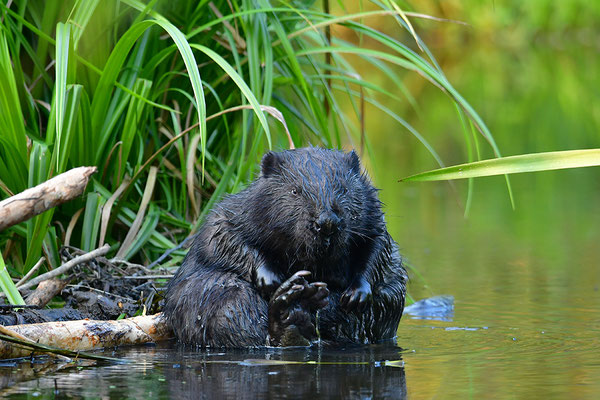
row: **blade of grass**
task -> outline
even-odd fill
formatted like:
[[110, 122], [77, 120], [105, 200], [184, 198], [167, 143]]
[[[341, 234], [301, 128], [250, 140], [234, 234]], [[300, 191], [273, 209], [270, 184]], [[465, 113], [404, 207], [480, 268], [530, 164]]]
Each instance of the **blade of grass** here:
[[132, 224], [115, 257], [119, 259], [123, 258], [127, 254], [134, 243], [134, 240], [137, 235], [144, 218], [145, 213], [152, 196], [155, 185], [158, 168], [153, 166], [150, 169], [148, 177], [139, 209], [135, 219]]
[[99, 3], [99, 0], [77, 0], [75, 5], [73, 9], [74, 13], [73, 17], [68, 19], [73, 25], [73, 41], [74, 43], [73, 48], [77, 49], [79, 41], [88, 23], [96, 8]]
[[600, 166], [600, 149], [587, 149], [583, 150], [577, 150], [537, 153], [521, 155], [492, 159], [448, 167], [416, 174], [400, 180], [401, 182], [446, 180], [509, 174], [518, 173], [545, 171], [561, 169], [589, 167], [594, 166]]
[[121, 184], [118, 188], [109, 198], [106, 202], [103, 208], [102, 212], [102, 216], [100, 234], [99, 244], [104, 246], [106, 234], [108, 227], [111, 214], [112, 207], [115, 202], [120, 196], [128, 185], [129, 183], [129, 179], [125, 178]]
[[[121, 158], [120, 169], [118, 172], [118, 178], [116, 182], [119, 183], [124, 175], [127, 162], [133, 142], [136, 136], [142, 136], [143, 134], [139, 132], [139, 127], [141, 123], [145, 106], [146, 104], [137, 98], [131, 98], [122, 131], [121, 138], [122, 143], [121, 152]], [[138, 79], [135, 84], [133, 91], [140, 94], [143, 97], [147, 97], [153, 83], [144, 79]]]
[[405, 24], [412, 37], [413, 37], [419, 49], [423, 50], [421, 47], [421, 41], [417, 34], [416, 33], [412, 25], [406, 15], [404, 11], [397, 5], [395, 1], [391, 0], [387, 0], [388, 5], [392, 7], [398, 14]]
[[159, 221], [160, 216], [160, 212], [158, 208], [154, 203], [150, 203], [148, 215], [144, 220], [144, 222], [139, 230], [136, 235], [135, 240], [127, 251], [123, 258], [123, 259], [128, 260], [134, 255], [147, 243], [154, 232]]
[[52, 156], [56, 158], [57, 166], [56, 174], [66, 171], [67, 163], [72, 154], [71, 151], [72, 144], [75, 137], [80, 131], [78, 133], [77, 119], [79, 114], [79, 110], [81, 95], [83, 88], [81, 85], [69, 85], [67, 92], [65, 110], [65, 114], [63, 117], [63, 133], [61, 136], [61, 141], [56, 143], [55, 150]]
[[93, 193], [88, 193], [86, 200], [84, 215], [82, 230], [81, 245], [81, 249], [88, 252], [96, 248], [96, 244], [98, 237], [98, 232], [101, 219], [101, 212], [105, 201], [103, 197], [97, 193], [91, 192]]
[[67, 77], [69, 59], [68, 61], [71, 32], [71, 24], [58, 23], [56, 27], [56, 53], [55, 58], [56, 62], [55, 67], [54, 108], [57, 140], [56, 153], [57, 171], [59, 168], [59, 163], [61, 159], [61, 140], [64, 134], [63, 127], [66, 105]]
[[196, 44], [191, 44], [191, 47], [201, 51], [208, 56], [223, 69], [228, 76], [233, 80], [252, 107], [264, 130], [268, 143], [270, 149], [272, 146], [271, 136], [267, 120], [261, 108], [261, 105], [250, 88], [243, 79], [227, 61], [217, 53], [210, 49], [204, 46]]
[[[0, 29], [0, 78], [0, 130], [2, 133], [2, 141], [9, 145], [10, 154], [2, 154], [5, 166], [11, 169], [0, 171], [0, 176], [4, 182], [11, 186], [10, 189], [14, 192], [19, 192], [25, 189], [26, 185], [26, 162], [27, 152], [25, 127], [17, 89], [7, 42], [3, 29]], [[8, 175], [12, 178], [7, 179]]]
[[11, 278], [8, 272], [1, 251], [0, 254], [0, 286], [5, 294], [11, 305], [24, 305], [25, 303], [14, 283]]

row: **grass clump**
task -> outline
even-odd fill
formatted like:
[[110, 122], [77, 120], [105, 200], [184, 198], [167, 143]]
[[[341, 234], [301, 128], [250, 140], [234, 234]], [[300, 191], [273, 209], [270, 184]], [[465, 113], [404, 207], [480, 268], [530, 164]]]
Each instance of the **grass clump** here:
[[[0, 246], [14, 276], [26, 273], [43, 254], [53, 269], [60, 263], [59, 248], [69, 244], [89, 251], [107, 242], [113, 246], [119, 258], [147, 264], [178, 244], [197, 227], [205, 213], [223, 193], [236, 191], [254, 175], [256, 162], [265, 150], [310, 144], [338, 148], [344, 144], [368, 149], [368, 139], [364, 131], [364, 103], [371, 103], [387, 112], [424, 143], [441, 165], [441, 160], [424, 138], [395, 113], [389, 103], [413, 101], [402, 83], [402, 73], [418, 73], [449, 95], [466, 122], [482, 133], [499, 157], [496, 144], [481, 119], [449, 83], [409, 21], [424, 16], [403, 11], [393, 1], [373, 2], [377, 10], [339, 17], [322, 11], [316, 3], [259, 0], [227, 1], [81, 1], [39, 1], [0, 2], [0, 76], [0, 198], [5, 198], [76, 166], [99, 167], [83, 197], [0, 233]], [[406, 43], [385, 35], [366, 23], [372, 15], [393, 18], [404, 32]], [[359, 58], [392, 79], [395, 88], [382, 88], [359, 74], [353, 64]], [[340, 25], [375, 44], [369, 48], [331, 36], [332, 25]], [[184, 252], [174, 252], [169, 263], [178, 263]], [[385, 106], [374, 97], [389, 98]]]

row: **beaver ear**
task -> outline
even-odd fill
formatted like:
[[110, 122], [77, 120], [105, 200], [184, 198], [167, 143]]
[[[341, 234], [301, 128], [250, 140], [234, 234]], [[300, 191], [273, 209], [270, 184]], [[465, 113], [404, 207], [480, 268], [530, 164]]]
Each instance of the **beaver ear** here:
[[354, 150], [351, 151], [351, 152], [347, 154], [347, 158], [348, 162], [350, 168], [354, 173], [359, 174], [361, 173], [360, 161], [358, 156]]
[[282, 161], [278, 153], [272, 152], [270, 151], [265, 154], [262, 159], [261, 166], [261, 172], [264, 177], [268, 177], [278, 172], [280, 168], [279, 167]]

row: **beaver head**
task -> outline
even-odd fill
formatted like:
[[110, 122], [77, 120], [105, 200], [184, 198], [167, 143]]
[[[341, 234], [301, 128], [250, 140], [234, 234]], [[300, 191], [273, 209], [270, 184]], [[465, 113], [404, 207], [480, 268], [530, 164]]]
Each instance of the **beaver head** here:
[[373, 238], [384, 231], [380, 206], [375, 190], [361, 170], [359, 159], [355, 152], [346, 153], [339, 151], [316, 148], [304, 148], [280, 152], [270, 152], [264, 155], [261, 166], [261, 175], [257, 181], [254, 194], [247, 209], [252, 218], [254, 229], [251, 235], [255, 245], [272, 258], [291, 269], [303, 268], [312, 270], [325, 263], [330, 265], [349, 255], [352, 246], [369, 245]]

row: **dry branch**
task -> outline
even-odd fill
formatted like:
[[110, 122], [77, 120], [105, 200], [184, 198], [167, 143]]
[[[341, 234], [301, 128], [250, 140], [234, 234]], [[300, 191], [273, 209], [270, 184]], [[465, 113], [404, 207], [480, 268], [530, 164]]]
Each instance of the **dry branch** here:
[[[9, 330], [23, 336], [40, 344], [75, 351], [84, 351], [108, 347], [155, 342], [171, 338], [173, 334], [160, 313], [149, 316], [141, 316], [115, 321], [83, 320], [7, 326]], [[0, 341], [0, 359], [23, 357], [31, 355], [32, 351], [23, 349], [4, 341]]]
[[79, 196], [83, 193], [91, 175], [97, 171], [96, 167], [79, 167], [70, 170], [51, 179], [39, 185], [24, 191], [0, 202], [0, 231], [31, 218], [34, 216]]
[[89, 261], [97, 257], [103, 256], [110, 250], [110, 246], [106, 243], [105, 245], [88, 253], [82, 255], [74, 258], [57, 268], [41, 275], [29, 281], [18, 287], [19, 290], [28, 289], [32, 287], [45, 280], [53, 278], [65, 273], [76, 265]]

